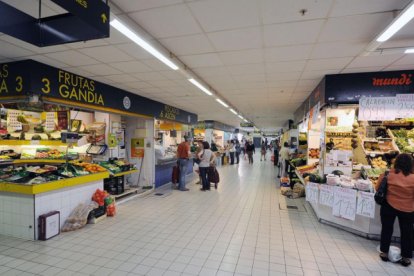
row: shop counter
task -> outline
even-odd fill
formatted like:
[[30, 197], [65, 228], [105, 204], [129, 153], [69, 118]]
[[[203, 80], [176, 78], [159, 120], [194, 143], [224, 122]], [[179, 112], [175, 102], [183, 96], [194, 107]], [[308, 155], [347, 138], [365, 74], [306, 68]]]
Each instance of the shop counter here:
[[38, 240], [38, 220], [39, 216], [54, 211], [60, 211], [60, 227], [62, 227], [65, 221], [76, 206], [81, 203], [86, 203], [90, 201], [92, 196], [96, 189], [103, 189], [103, 179], [109, 177], [109, 172], [103, 172], [60, 180], [40, 184], [30, 185], [10, 183], [0, 183], [0, 214], [0, 234], [11, 236], [28, 240]]
[[[157, 188], [171, 182], [172, 178], [172, 173], [173, 167], [177, 165], [177, 159], [173, 159], [171, 160], [162, 162], [155, 165], [155, 188]], [[193, 159], [189, 159], [188, 165], [187, 166], [186, 175], [191, 175], [193, 172]]]

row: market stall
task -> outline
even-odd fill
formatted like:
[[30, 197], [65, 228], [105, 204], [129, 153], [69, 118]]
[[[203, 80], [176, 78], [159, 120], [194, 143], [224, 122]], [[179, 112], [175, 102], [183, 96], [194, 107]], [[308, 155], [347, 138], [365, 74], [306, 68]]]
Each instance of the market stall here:
[[[156, 144], [155, 145], [155, 158], [156, 162], [155, 169], [155, 187], [157, 188], [171, 182], [171, 178], [173, 167], [177, 165], [177, 158], [176, 156], [178, 143], [179, 144], [184, 141], [184, 136], [190, 137], [191, 135], [189, 125], [175, 122], [170, 120], [156, 120], [155, 129]], [[189, 161], [185, 174], [190, 176], [193, 172], [193, 163]]]
[[[81, 203], [90, 202], [96, 189], [106, 190], [117, 198], [153, 189], [155, 181], [154, 134], [154, 119], [172, 115], [168, 111], [175, 109], [171, 107], [110, 86], [31, 60], [0, 64], [5, 73], [0, 80], [3, 93], [0, 97], [1, 107], [0, 138], [0, 195], [2, 204], [0, 206], [0, 234], [4, 234], [27, 239], [38, 239], [38, 221], [40, 216], [52, 212], [59, 214], [58, 230], [64, 224], [71, 211]], [[189, 123], [196, 122], [196, 115], [181, 110], [174, 120]], [[114, 93], [120, 97], [114, 98]]]
[[[315, 130], [312, 123], [308, 124], [308, 137], [309, 151], [313, 148], [312, 155], [317, 159], [313, 161], [309, 153], [305, 165], [295, 167], [295, 180], [306, 184], [306, 196], [320, 221], [330, 224], [369, 238], [379, 238], [381, 227], [379, 212], [379, 206], [375, 204], [373, 197], [375, 191], [373, 187], [379, 176], [392, 166], [393, 160], [400, 152], [413, 153], [414, 137], [412, 118], [414, 118], [414, 94], [410, 94], [413, 90], [413, 84], [407, 80], [412, 73], [408, 71], [386, 72], [336, 75], [327, 75], [305, 102], [308, 106], [306, 115], [297, 110], [300, 118], [298, 121], [310, 121], [320, 125], [319, 142], [312, 145], [312, 134]], [[394, 236], [399, 237], [399, 228], [395, 223]]]

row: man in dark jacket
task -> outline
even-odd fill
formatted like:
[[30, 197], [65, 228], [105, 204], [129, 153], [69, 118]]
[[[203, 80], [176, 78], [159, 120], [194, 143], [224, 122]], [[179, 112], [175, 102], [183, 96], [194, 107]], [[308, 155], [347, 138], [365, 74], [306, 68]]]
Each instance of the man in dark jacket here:
[[253, 164], [253, 155], [255, 152], [255, 148], [253, 144], [249, 141], [248, 140], [246, 147], [246, 151], [248, 156], [249, 164]]

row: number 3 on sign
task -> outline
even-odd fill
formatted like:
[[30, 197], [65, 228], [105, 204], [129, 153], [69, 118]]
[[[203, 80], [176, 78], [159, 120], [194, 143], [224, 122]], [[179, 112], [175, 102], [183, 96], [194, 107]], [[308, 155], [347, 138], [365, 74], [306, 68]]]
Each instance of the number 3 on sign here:
[[41, 88], [42, 92], [46, 94], [50, 93], [50, 83], [49, 79], [45, 78], [42, 78], [42, 83], [45, 85], [43, 86], [45, 87]]
[[16, 92], [22, 92], [23, 88], [23, 80], [21, 76], [17, 76], [16, 79]]

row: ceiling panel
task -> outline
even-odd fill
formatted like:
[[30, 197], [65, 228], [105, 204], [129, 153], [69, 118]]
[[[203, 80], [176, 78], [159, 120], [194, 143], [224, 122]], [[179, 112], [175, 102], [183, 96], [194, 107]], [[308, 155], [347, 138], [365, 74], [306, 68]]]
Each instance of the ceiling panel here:
[[391, 11], [399, 9], [403, 9], [411, 0], [362, 0], [364, 1], [358, 0], [335, 0], [332, 10], [330, 14], [333, 17], [344, 16], [356, 14], [363, 14], [376, 13], [384, 11]]
[[357, 41], [351, 42], [353, 41], [347, 41], [345, 42], [339, 42], [319, 43], [314, 46], [312, 53], [310, 56], [311, 59], [331, 58], [344, 57], [353, 57], [359, 54], [364, 50], [366, 46], [366, 42]]
[[377, 36], [393, 19], [393, 12], [388, 12], [384, 13], [367, 14], [351, 16], [331, 18], [326, 22], [319, 38], [319, 42], [349, 41], [362, 41], [369, 42]]
[[128, 0], [111, 0], [117, 5], [118, 5], [121, 10], [125, 12], [131, 12], [143, 10], [148, 9], [156, 8], [169, 5], [178, 4], [184, 2], [181, 0], [132, 0], [134, 1]]
[[306, 70], [312, 71], [315, 70], [327, 70], [340, 69], [344, 68], [347, 64], [351, 62], [353, 58], [351, 57], [346, 57], [342, 58], [338, 58], [322, 59], [318, 59], [308, 60], [306, 67]]
[[257, 1], [245, 0], [212, 0], [208, 1], [198, 1], [190, 3], [189, 6], [192, 12], [202, 27], [205, 32], [210, 32], [241, 28], [254, 26], [258, 26], [260, 23]]
[[205, 34], [197, 34], [195, 35], [185, 36], [173, 37], [162, 39], [160, 39], [161, 44], [162, 44], [170, 50], [177, 55], [189, 55], [207, 53], [214, 52], [214, 49], [209, 40]]
[[107, 45], [109, 46], [103, 46], [79, 49], [78, 51], [82, 53], [99, 61], [107, 63], [116, 62], [128, 61], [132, 58], [120, 50], [112, 46]]
[[110, 64], [113, 67], [125, 73], [132, 73], [149, 72], [153, 71], [150, 67], [142, 62], [138, 61], [126, 61], [124, 62], [114, 62]]
[[70, 66], [77, 66], [90, 65], [97, 64], [100, 62], [88, 56], [74, 50], [68, 50], [66, 51], [58, 52], [46, 54], [44, 55], [46, 56], [54, 59], [69, 65]]
[[298, 22], [289, 23], [281, 24], [269, 25], [265, 25], [263, 30], [264, 38], [264, 42], [266, 47], [282, 46], [290, 45], [303, 44], [310, 44], [316, 42], [318, 38], [318, 35], [324, 23], [324, 20], [312, 20], [314, 21]]
[[163, 38], [201, 33], [202, 31], [198, 24], [192, 15], [188, 7], [184, 5], [174, 5], [172, 6], [166, 6], [162, 7], [138, 12], [130, 14], [131, 18], [135, 20], [138, 24], [151, 33], [155, 38]]
[[216, 32], [212, 33], [208, 33], [208, 37], [217, 51], [227, 51], [242, 50], [258, 48], [262, 48], [262, 40], [261, 29], [257, 27], [248, 28], [226, 31]]
[[236, 51], [226, 52], [220, 52], [219, 54], [220, 58], [224, 64], [229, 65], [247, 64], [256, 63], [260, 63], [264, 61], [263, 53], [263, 49], [253, 49], [249, 50]]
[[357, 57], [351, 62], [347, 68], [368, 67], [372, 67], [385, 66], [383, 67], [390, 65], [395, 61], [402, 57], [405, 54], [391, 55], [387, 55], [383, 54], [385, 55], [381, 55], [363, 56]]
[[187, 64], [191, 64], [192, 68], [207, 67], [220, 66], [224, 65], [220, 59], [218, 54], [214, 53], [210, 53], [206, 54], [193, 55], [185, 56], [179, 56], [180, 60]]
[[[261, 0], [260, 3], [262, 15], [263, 23], [268, 24], [299, 21], [324, 18], [328, 16], [329, 11], [333, 1], [331, 0], [324, 0], [320, 1], [310, 0], [290, 1], [282, 0]], [[302, 15], [301, 10], [306, 9], [306, 15]]]

